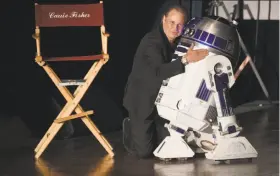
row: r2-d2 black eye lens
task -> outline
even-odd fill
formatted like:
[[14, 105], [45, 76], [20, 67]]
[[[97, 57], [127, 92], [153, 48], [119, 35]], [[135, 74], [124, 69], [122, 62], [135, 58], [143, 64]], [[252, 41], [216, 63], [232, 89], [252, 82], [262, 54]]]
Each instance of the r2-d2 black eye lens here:
[[216, 74], [218, 74], [222, 73], [222, 67], [223, 67], [221, 63], [217, 63], [214, 67], [214, 70]]

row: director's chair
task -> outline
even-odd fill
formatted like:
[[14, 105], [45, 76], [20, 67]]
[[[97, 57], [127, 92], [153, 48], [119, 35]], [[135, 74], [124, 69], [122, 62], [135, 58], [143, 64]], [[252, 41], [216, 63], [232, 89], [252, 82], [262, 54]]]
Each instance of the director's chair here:
[[[113, 149], [107, 140], [101, 133], [89, 117], [89, 115], [93, 114], [93, 111], [87, 111], [85, 112], [79, 104], [82, 98], [104, 64], [108, 61], [109, 57], [107, 53], [107, 42], [109, 35], [105, 30], [103, 11], [103, 3], [101, 0], [100, 3], [92, 4], [64, 5], [43, 5], [35, 4], [35, 14], [36, 28], [33, 37], [36, 41], [37, 54], [35, 60], [37, 64], [43, 68], [61, 93], [67, 102], [35, 149], [35, 158], [39, 158], [60, 129], [66, 121], [78, 118], [80, 118], [105, 149], [112, 158], [114, 156]], [[100, 27], [102, 47], [102, 53], [98, 55], [67, 57], [53, 57], [49, 58], [41, 56], [40, 45], [40, 27], [62, 27], [65, 26], [93, 26]], [[93, 64], [85, 76], [83, 80], [64, 81], [60, 79], [48, 63], [50, 62], [69, 61], [85, 61], [92, 60]], [[70, 92], [65, 86], [76, 85], [77, 88], [73, 95]], [[72, 114], [74, 110], [76, 114]]]

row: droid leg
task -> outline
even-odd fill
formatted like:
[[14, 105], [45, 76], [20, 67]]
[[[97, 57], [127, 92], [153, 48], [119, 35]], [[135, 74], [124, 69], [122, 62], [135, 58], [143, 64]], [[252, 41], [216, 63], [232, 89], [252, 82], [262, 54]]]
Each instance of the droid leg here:
[[217, 124], [212, 127], [214, 132], [213, 136], [214, 136], [216, 143], [214, 149], [205, 154], [207, 159], [218, 160], [240, 159], [242, 158], [253, 158], [257, 157], [257, 152], [254, 148], [245, 137], [238, 136], [242, 129], [242, 128], [238, 126], [230, 101], [228, 94], [229, 88], [234, 84], [234, 80], [230, 61], [226, 57], [218, 55], [208, 59], [207, 68], [209, 76], [208, 77], [208, 88], [212, 90], [214, 94], [214, 98], [216, 105], [218, 115], [217, 120]]

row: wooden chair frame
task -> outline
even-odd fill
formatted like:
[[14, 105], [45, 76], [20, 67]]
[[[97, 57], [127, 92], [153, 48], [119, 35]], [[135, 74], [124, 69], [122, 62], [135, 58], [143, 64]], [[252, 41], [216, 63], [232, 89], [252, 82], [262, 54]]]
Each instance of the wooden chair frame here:
[[[40, 30], [39, 26], [37, 22], [42, 19], [38, 19], [36, 14], [36, 26], [35, 33], [33, 37], [36, 41], [37, 54], [35, 60], [38, 65], [42, 67], [61, 93], [67, 102], [39, 143], [35, 149], [35, 158], [38, 159], [42, 154], [53, 139], [57, 133], [66, 121], [78, 118], [80, 118], [91, 132], [97, 139], [112, 158], [114, 155], [112, 146], [110, 144], [102, 134], [90, 118], [89, 115], [93, 114], [93, 111], [87, 111], [85, 112], [79, 104], [79, 103], [93, 81], [104, 64], [106, 64], [109, 59], [109, 56], [107, 52], [107, 43], [109, 35], [106, 31], [104, 24], [100, 25], [101, 38], [102, 46], [102, 54], [94, 57], [87, 56], [63, 58], [50, 60], [46, 59], [44, 60], [43, 56], [41, 56], [40, 43]], [[84, 78], [85, 82], [81, 85], [79, 85], [73, 95], [70, 92], [65, 86], [60, 85], [62, 81], [60, 79], [51, 67], [47, 63], [47, 61], [69, 61], [71, 60], [96, 60], [91, 67], [87, 73]], [[38, 9], [36, 9], [39, 5], [35, 3], [35, 10], [38, 11]], [[76, 26], [76, 22], [69, 25], [72, 26]], [[101, 0], [100, 4], [102, 4], [102, 9], [104, 8]], [[73, 111], [77, 114], [71, 115]], [[52, 26], [52, 23], [49, 23], [49, 26]], [[93, 24], [94, 27], [99, 25]], [[73, 6], [72, 4], [67, 7]], [[54, 27], [58, 24], [56, 24], [52, 27]]]

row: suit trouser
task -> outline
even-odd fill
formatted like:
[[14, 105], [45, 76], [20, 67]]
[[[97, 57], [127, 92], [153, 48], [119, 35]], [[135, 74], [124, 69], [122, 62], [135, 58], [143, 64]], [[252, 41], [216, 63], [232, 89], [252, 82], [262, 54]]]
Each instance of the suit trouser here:
[[142, 158], [149, 157], [153, 156], [153, 152], [166, 136], [170, 136], [168, 131], [164, 126], [164, 124], [169, 122], [159, 116], [156, 107], [154, 107], [154, 109], [152, 113], [147, 117], [141, 117], [129, 112], [130, 121], [131, 129], [131, 135], [132, 139], [133, 147], [136, 151], [137, 155]]

